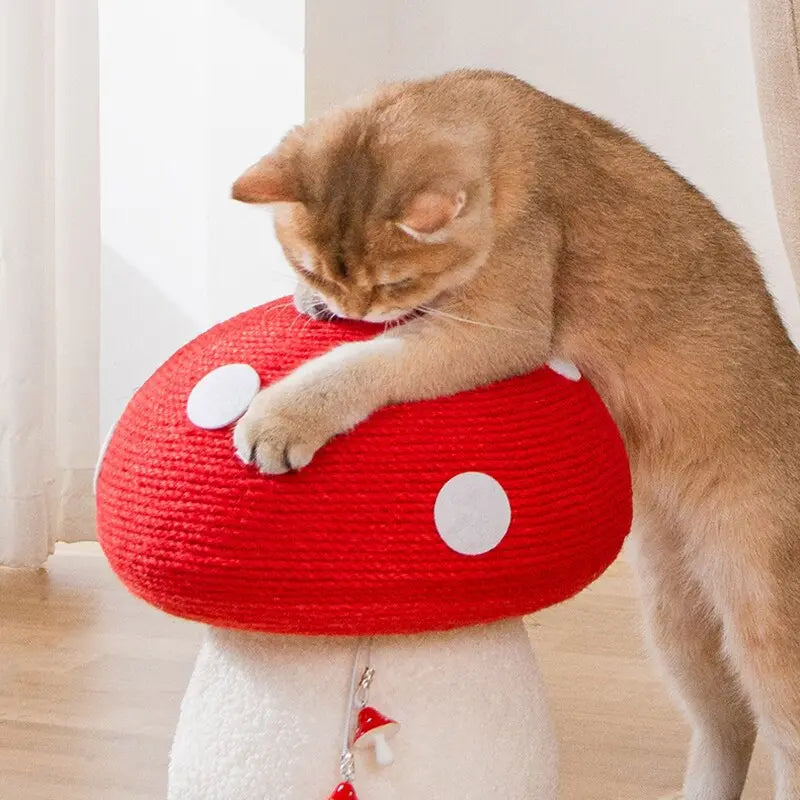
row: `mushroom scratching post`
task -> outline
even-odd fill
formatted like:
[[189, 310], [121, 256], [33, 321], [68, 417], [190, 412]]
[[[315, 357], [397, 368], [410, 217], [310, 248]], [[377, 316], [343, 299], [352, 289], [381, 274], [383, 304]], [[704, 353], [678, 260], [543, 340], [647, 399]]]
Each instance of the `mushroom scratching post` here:
[[185, 697], [173, 747], [169, 779], [169, 800], [397, 800], [410, 797], [470, 800], [490, 795], [508, 800], [555, 800], [555, 746], [542, 684], [521, 617], [573, 595], [600, 574], [618, 553], [631, 521], [630, 476], [621, 439], [600, 399], [573, 366], [564, 364], [451, 397], [382, 409], [351, 433], [333, 440], [299, 473], [268, 477], [240, 464], [232, 450], [230, 426], [260, 388], [334, 345], [375, 335], [372, 325], [302, 322], [284, 300], [249, 311], [210, 330], [173, 355], [137, 393], [116, 426], [98, 468], [98, 524], [101, 542], [114, 569], [132, 591], [166, 612], [207, 623], [205, 639]]

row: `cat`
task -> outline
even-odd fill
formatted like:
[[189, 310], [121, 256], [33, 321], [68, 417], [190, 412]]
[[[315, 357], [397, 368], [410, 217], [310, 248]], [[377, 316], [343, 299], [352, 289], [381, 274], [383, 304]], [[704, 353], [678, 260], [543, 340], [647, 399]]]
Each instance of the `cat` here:
[[383, 322], [386, 330], [369, 341], [341, 345], [261, 392], [233, 431], [240, 459], [272, 474], [303, 468], [322, 445], [387, 404], [446, 395], [538, 368], [551, 357], [574, 362], [600, 393], [624, 437], [634, 479], [635, 525], [630, 540], [643, 601], [648, 637], [694, 729], [683, 794], [687, 800], [733, 800], [741, 795], [758, 727], [772, 751], [776, 779], [775, 800], [800, 800], [800, 358], [783, 327], [753, 255], [738, 232], [701, 193], [635, 139], [600, 118], [542, 93], [513, 76], [486, 71], [457, 71], [434, 79], [393, 84], [300, 127], [234, 183], [233, 197], [244, 202], [274, 204], [276, 232], [299, 279], [296, 303], [303, 312]]

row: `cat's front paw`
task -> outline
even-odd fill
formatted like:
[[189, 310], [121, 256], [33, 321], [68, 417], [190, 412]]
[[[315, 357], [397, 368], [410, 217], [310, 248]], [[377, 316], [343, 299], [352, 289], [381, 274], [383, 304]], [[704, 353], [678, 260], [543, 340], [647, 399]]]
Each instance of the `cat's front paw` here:
[[269, 474], [280, 474], [301, 469], [311, 461], [316, 451], [326, 442], [328, 437], [317, 431], [310, 416], [302, 414], [302, 403], [294, 402], [271, 389], [266, 389], [255, 398], [246, 414], [239, 420], [234, 430], [234, 444], [237, 455], [244, 463], [256, 465], [261, 472]]

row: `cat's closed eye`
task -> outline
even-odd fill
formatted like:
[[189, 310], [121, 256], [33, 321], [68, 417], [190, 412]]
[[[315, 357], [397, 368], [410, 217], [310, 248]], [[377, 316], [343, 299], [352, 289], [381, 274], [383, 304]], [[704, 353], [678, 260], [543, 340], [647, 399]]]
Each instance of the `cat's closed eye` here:
[[290, 263], [300, 275], [312, 279], [317, 277], [315, 260], [309, 252], [304, 252], [299, 254], [293, 254], [290, 258]]
[[299, 273], [305, 277], [312, 278], [318, 277], [310, 270], [301, 265], [295, 264], [295, 267]]
[[401, 280], [386, 282], [378, 284], [380, 288], [392, 290], [393, 289], [402, 289], [409, 288], [414, 282], [414, 278], [408, 277]]

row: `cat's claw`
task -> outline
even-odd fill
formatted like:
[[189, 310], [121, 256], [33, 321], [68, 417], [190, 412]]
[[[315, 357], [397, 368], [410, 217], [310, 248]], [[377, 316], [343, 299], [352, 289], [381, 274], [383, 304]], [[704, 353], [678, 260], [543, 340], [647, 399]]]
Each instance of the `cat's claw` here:
[[300, 418], [292, 414], [282, 413], [271, 400], [269, 394], [262, 392], [253, 402], [250, 408], [235, 426], [233, 438], [236, 453], [242, 462], [254, 465], [262, 472], [268, 474], [281, 474], [301, 469], [309, 463], [323, 442], [318, 443], [310, 430], [311, 426], [302, 423]]

